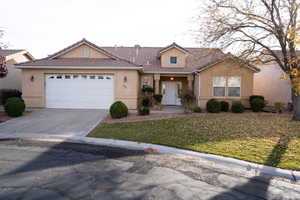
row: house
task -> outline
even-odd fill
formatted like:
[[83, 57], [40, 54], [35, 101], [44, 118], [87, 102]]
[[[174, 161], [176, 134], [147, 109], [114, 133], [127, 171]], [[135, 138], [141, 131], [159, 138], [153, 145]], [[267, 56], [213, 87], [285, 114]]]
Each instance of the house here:
[[5, 49], [1, 49], [0, 47], [0, 57], [2, 57], [7, 70], [7, 72], [6, 76], [2, 77], [0, 77], [0, 89], [16, 89], [21, 90], [21, 70], [15, 68], [15, 64], [33, 60], [34, 59], [32, 55], [28, 52], [25, 50]]
[[239, 62], [231, 56], [224, 55], [219, 49], [193, 48], [185, 48], [174, 43], [166, 47], [142, 47], [138, 45], [131, 47], [100, 47], [84, 39], [60, 51], [42, 59], [18, 64], [17, 68], [22, 69], [22, 85], [23, 97], [28, 107], [67, 108], [96, 108], [107, 109], [116, 100], [122, 101], [131, 109], [137, 109], [139, 94], [143, 85], [148, 85], [153, 87], [156, 94], [163, 94], [162, 105], [181, 105], [179, 94], [185, 90], [193, 91], [197, 99], [197, 103], [203, 107], [209, 99], [214, 98], [231, 101], [236, 100], [248, 101], [248, 97], [253, 94], [253, 74], [259, 70], [252, 66]]
[[[291, 98], [292, 94], [291, 91], [292, 89], [290, 80], [288, 76], [281, 68], [278, 64], [274, 62], [269, 62], [271, 63], [263, 64], [258, 64], [257, 66], [260, 70], [260, 72], [255, 74], [254, 77], [254, 94], [260, 95], [264, 96], [268, 106], [274, 106], [275, 101], [276, 102], [283, 102], [287, 105], [292, 102]], [[278, 55], [281, 52], [277, 51]]]

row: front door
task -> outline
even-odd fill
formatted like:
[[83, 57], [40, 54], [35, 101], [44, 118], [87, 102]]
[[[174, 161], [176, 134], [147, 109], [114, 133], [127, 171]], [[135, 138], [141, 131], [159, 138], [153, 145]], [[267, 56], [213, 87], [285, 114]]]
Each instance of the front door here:
[[176, 82], [163, 82], [162, 85], [162, 91], [163, 95], [162, 104], [167, 105], [181, 105], [180, 100], [178, 96], [178, 85], [180, 85]]

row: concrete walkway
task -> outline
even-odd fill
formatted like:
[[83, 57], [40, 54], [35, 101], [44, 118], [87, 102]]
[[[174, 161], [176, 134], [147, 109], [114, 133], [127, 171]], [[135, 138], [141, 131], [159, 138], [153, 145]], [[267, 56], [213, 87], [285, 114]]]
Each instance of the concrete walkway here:
[[23, 137], [34, 134], [41, 135], [55, 135], [78, 136], [85, 136], [97, 125], [106, 117], [108, 112], [105, 110], [94, 110], [72, 109], [36, 109], [28, 112], [23, 116], [0, 124], [0, 137], [3, 137], [13, 135], [19, 135]]

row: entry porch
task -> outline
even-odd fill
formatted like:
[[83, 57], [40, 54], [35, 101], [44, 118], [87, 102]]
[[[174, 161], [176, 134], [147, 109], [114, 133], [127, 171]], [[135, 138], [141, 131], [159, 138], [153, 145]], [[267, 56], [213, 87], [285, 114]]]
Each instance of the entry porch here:
[[194, 87], [193, 88], [194, 82], [194, 76], [190, 74], [154, 74], [151, 76], [144, 76], [142, 80], [142, 85], [149, 85], [153, 87], [154, 89], [154, 93], [157, 94], [162, 94], [163, 96], [162, 101], [162, 105], [181, 105], [180, 95], [181, 95], [183, 91], [193, 91]]

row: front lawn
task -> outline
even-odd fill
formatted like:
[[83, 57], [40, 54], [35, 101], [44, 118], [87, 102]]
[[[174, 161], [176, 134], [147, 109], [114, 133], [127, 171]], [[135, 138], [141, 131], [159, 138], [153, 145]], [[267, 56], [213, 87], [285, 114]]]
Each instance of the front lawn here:
[[202, 114], [197, 116], [137, 122], [115, 123], [111, 124], [103, 123], [93, 130], [89, 135], [90, 137], [109, 138], [141, 142], [158, 144], [176, 147], [226, 156], [268, 165], [283, 168], [300, 170], [300, 122], [296, 122], [290, 121], [291, 115], [282, 115], [263, 113], [247, 113], [239, 114], [225, 113], [223, 114]]

